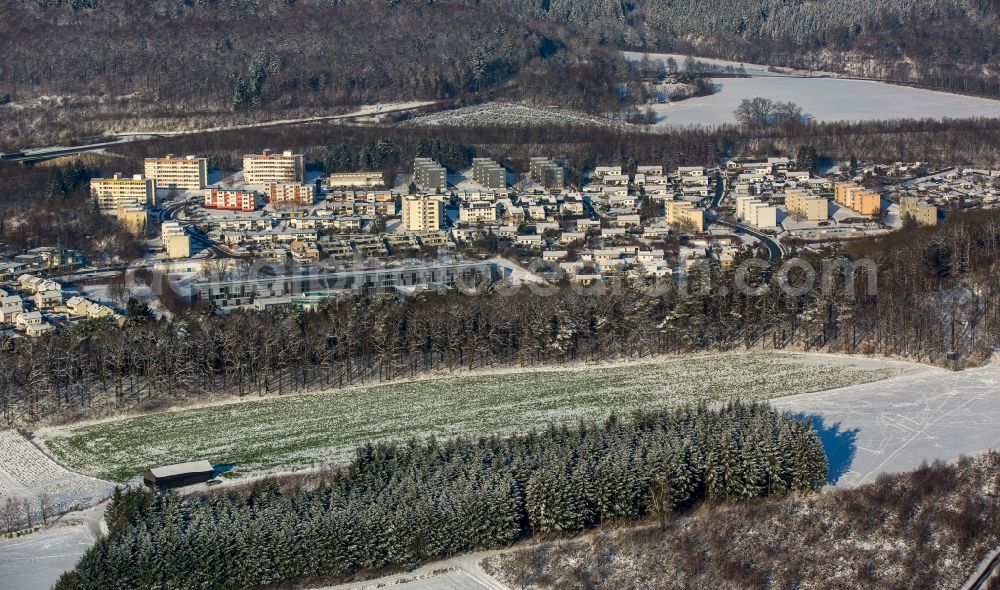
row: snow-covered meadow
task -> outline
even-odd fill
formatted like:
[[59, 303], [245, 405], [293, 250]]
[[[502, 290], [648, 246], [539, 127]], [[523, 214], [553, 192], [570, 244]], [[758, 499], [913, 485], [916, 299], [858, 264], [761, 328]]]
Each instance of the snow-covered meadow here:
[[651, 105], [661, 126], [682, 126], [732, 124], [737, 123], [733, 112], [744, 98], [764, 97], [774, 101], [793, 102], [801, 107], [805, 116], [820, 122], [884, 120], [896, 119], [993, 118], [1000, 117], [1000, 101], [870, 81], [849, 79], [770, 76], [745, 78], [720, 78], [713, 80], [717, 87], [717, 93], [709, 96], [692, 98], [676, 103]]
[[91, 506], [105, 499], [113, 491], [114, 484], [72, 472], [59, 465], [17, 432], [3, 429], [0, 433], [0, 505], [5, 505], [8, 499], [29, 502], [32, 508], [34, 522], [40, 522], [41, 512], [39, 502], [44, 495], [48, 501], [48, 511], [50, 516]]
[[45, 429], [38, 434], [48, 449], [70, 468], [116, 481], [127, 481], [149, 466], [199, 459], [236, 464], [236, 473], [242, 475], [303, 469], [328, 461], [347, 462], [355, 448], [369, 441], [407, 440], [412, 437], [505, 434], [543, 427], [552, 422], [601, 419], [613, 412], [625, 415], [635, 410], [673, 407], [686, 403], [734, 400], [760, 400], [875, 381], [900, 373], [895, 365], [857, 359], [822, 361], [789, 354], [758, 353], [709, 355], [644, 363], [513, 372], [408, 382], [320, 394], [273, 398], [191, 409], [66, 428]]

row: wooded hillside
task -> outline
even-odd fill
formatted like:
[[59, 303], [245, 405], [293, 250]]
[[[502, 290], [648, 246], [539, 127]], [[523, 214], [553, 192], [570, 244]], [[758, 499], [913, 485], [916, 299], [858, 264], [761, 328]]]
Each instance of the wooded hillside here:
[[[473, 1], [279, 0], [4, 0], [4, 17], [0, 22], [0, 104], [4, 114], [19, 120], [3, 129], [15, 138], [50, 137], [75, 120], [40, 114], [70, 110], [85, 114], [94, 129], [126, 116], [153, 119], [169, 116], [224, 117], [231, 113], [292, 112], [393, 100], [471, 98], [532, 79], [521, 72], [542, 72], [552, 81], [576, 80], [562, 89], [566, 106], [579, 101], [579, 87], [611, 99], [609, 76], [617, 66], [603, 52], [622, 48], [687, 51], [739, 60], [829, 70], [874, 78], [919, 83], [964, 92], [1000, 96], [1000, 17], [996, 0], [896, 0], [874, 3], [858, 0], [830, 0], [825, 2], [650, 0], [627, 3], [608, 0], [527, 0]], [[578, 105], [590, 109], [608, 107], [600, 100]]]

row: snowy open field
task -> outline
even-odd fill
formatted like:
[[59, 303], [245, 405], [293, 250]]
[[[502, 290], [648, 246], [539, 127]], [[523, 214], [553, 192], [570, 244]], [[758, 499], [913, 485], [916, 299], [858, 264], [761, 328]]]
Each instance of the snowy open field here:
[[0, 590], [50, 590], [62, 573], [73, 569], [83, 553], [93, 545], [96, 540], [105, 506], [99, 506], [89, 510], [68, 515], [53, 526], [32, 534], [12, 539], [0, 539]]
[[663, 408], [701, 401], [709, 403], [735, 399], [760, 400], [874, 381], [898, 374], [901, 370], [896, 364], [832, 357], [825, 361], [788, 354], [759, 353], [710, 355], [600, 368], [575, 367], [558, 370], [512, 372], [400, 383], [315, 395], [289, 396], [178, 411], [68, 428], [47, 429], [37, 433], [49, 450], [70, 468], [116, 481], [127, 481], [149, 466], [199, 459], [234, 464], [239, 475], [303, 469], [328, 461], [347, 462], [355, 448], [369, 441], [405, 440], [415, 437], [524, 432], [563, 420], [601, 419], [613, 411], [624, 415], [638, 408]]
[[25, 438], [15, 431], [5, 430], [0, 432], [0, 505], [5, 504], [8, 499], [27, 500], [31, 503], [37, 523], [40, 515], [38, 501], [43, 494], [48, 496], [51, 514], [56, 514], [91, 506], [101, 501], [109, 495], [115, 486], [111, 483], [69, 471], [52, 460]]
[[1000, 117], [1000, 101], [869, 81], [837, 78], [773, 77], [752, 77], [748, 78], [721, 78], [713, 80], [719, 90], [713, 95], [688, 99], [677, 103], [650, 105], [658, 118], [658, 124], [669, 126], [716, 125], [736, 122], [734, 112], [744, 98], [762, 97], [777, 101], [790, 101], [800, 106], [807, 117], [820, 122], [900, 119]]
[[872, 481], [881, 473], [906, 471], [917, 467], [924, 461], [951, 460], [963, 455], [973, 455], [1000, 448], [1000, 365], [992, 366], [955, 373], [942, 370], [929, 369], [877, 383], [861, 384], [833, 391], [792, 396], [773, 401], [774, 407], [798, 414], [819, 416], [814, 423], [824, 443], [830, 465], [832, 484], [851, 486]]

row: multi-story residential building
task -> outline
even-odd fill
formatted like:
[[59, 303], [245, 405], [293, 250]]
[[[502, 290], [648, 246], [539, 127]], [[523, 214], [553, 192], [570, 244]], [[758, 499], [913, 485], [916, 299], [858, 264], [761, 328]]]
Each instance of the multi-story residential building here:
[[900, 216], [904, 218], [911, 218], [917, 223], [921, 225], [937, 225], [938, 211], [937, 207], [914, 196], [905, 196], [900, 199]]
[[439, 231], [444, 225], [444, 198], [437, 196], [406, 196], [402, 204], [402, 228], [407, 231]]
[[812, 195], [802, 189], [787, 189], [785, 193], [785, 202], [786, 208], [790, 214], [799, 216], [809, 221], [826, 221], [829, 217], [829, 200], [825, 198]]
[[736, 198], [736, 215], [746, 223], [755, 227], [762, 228], [769, 228], [777, 226], [777, 208], [773, 206], [769, 205], [754, 197], [746, 196], [742, 196]]
[[414, 169], [413, 182], [420, 188], [426, 190], [435, 190], [443, 192], [447, 189], [447, 170], [437, 162], [429, 158], [416, 158], [414, 161]]
[[296, 154], [291, 151], [285, 151], [280, 154], [273, 153], [269, 150], [264, 150], [259, 154], [246, 154], [243, 159], [243, 165], [244, 183], [251, 185], [264, 186], [273, 182], [303, 182], [305, 178], [304, 165], [304, 155]]
[[488, 189], [503, 189], [507, 188], [507, 170], [489, 158], [474, 158], [472, 171], [473, 175], [473, 180]]
[[328, 186], [333, 187], [383, 187], [385, 184], [382, 172], [352, 172], [350, 173], [338, 173], [330, 174], [327, 179]]
[[853, 210], [862, 215], [878, 215], [881, 211], [881, 196], [876, 192], [861, 186], [853, 182], [839, 182], [835, 184], [835, 201], [839, 204]]
[[141, 175], [137, 175], [127, 178], [117, 173], [111, 178], [95, 178], [90, 181], [91, 194], [100, 209], [113, 213], [118, 205], [150, 208], [156, 206], [156, 185], [154, 181]]
[[497, 219], [497, 207], [495, 203], [484, 201], [473, 201], [469, 202], [463, 202], [459, 210], [459, 219], [461, 222], [475, 225], [479, 223], [494, 223]]
[[677, 226], [691, 226], [697, 231], [702, 231], [704, 228], [704, 210], [696, 207], [689, 201], [674, 200], [664, 202], [665, 208], [665, 222], [670, 225]]
[[664, 171], [662, 165], [641, 165], [637, 167], [636, 174], [641, 174], [647, 176], [663, 176]]
[[270, 203], [311, 205], [315, 202], [316, 188], [314, 184], [305, 183], [283, 182], [275, 182], [267, 185], [266, 192], [267, 199]]
[[544, 187], [550, 189], [562, 189], [565, 185], [565, 173], [563, 167], [548, 158], [542, 157], [532, 157], [529, 162], [530, 166], [530, 177], [534, 180], [538, 182]]
[[241, 189], [229, 189], [213, 187], [207, 190], [205, 194], [204, 206], [208, 208], [232, 210], [237, 210], [245, 212], [251, 212], [257, 210], [261, 203], [262, 199], [262, 195], [256, 191]]
[[148, 213], [147, 208], [135, 205], [120, 204], [115, 207], [115, 214], [120, 223], [126, 227], [133, 234], [140, 235], [144, 233], [148, 219]]
[[161, 229], [162, 241], [168, 258], [173, 259], [187, 258], [191, 255], [190, 242], [190, 237], [180, 223], [168, 221], [163, 223]]
[[154, 180], [158, 189], [168, 189], [201, 190], [207, 186], [207, 159], [189, 155], [182, 158], [175, 157], [172, 153], [162, 158], [145, 158], [144, 163], [144, 177]]

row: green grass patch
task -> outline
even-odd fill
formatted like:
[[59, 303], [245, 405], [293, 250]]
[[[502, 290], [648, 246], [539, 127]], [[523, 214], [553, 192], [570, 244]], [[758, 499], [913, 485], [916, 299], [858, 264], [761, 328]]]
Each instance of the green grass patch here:
[[392, 384], [322, 394], [287, 396], [158, 414], [89, 425], [50, 430], [39, 433], [46, 447], [69, 468], [114, 481], [127, 481], [148, 467], [199, 459], [220, 463], [235, 463], [238, 474], [296, 470], [328, 462], [348, 462], [357, 447], [369, 441], [395, 441], [432, 436], [449, 437], [461, 434], [506, 434], [539, 428], [553, 422], [600, 419], [614, 412], [625, 415], [637, 409], [662, 409], [695, 402], [755, 401], [870, 382], [898, 374], [898, 368], [862, 369], [841, 363], [832, 366], [804, 361], [793, 355], [760, 353], [702, 356], [626, 366], [468, 376]]

